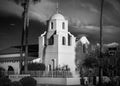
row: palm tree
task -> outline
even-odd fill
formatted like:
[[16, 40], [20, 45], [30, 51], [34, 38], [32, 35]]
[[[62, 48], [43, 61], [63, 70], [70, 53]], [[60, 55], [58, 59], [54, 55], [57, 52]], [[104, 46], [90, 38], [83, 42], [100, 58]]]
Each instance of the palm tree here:
[[[25, 67], [24, 68], [25, 73], [27, 73], [27, 64], [28, 50], [28, 35], [29, 21], [29, 10], [30, 4], [35, 4], [41, 1], [42, 0], [10, 0], [13, 1], [17, 4], [21, 5], [24, 9], [22, 17], [23, 17], [23, 27], [22, 31], [21, 44], [21, 57], [23, 57], [23, 53], [24, 51], [23, 47], [25, 46], [25, 51], [24, 64]], [[20, 63], [21, 63], [21, 62], [20, 61]]]

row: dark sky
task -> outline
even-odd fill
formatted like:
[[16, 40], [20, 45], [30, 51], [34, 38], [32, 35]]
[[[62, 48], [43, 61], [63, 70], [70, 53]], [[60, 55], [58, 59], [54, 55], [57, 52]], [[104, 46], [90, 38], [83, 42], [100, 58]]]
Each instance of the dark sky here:
[[[99, 26], [100, 6], [100, 1], [102, 0], [59, 0], [59, 12], [65, 16], [65, 18], [69, 20], [69, 31], [75, 35], [76, 36], [81, 34], [85, 34], [87, 36], [91, 43], [95, 43], [99, 41]], [[22, 17], [21, 17], [23, 10], [23, 8], [19, 5], [13, 2], [15, 0], [0, 0], [0, 50], [11, 46], [18, 45], [20, 44], [21, 40], [22, 21]], [[29, 38], [29, 44], [34, 44], [38, 43], [38, 36], [46, 30], [46, 20], [47, 20], [55, 13], [56, 13], [56, 4], [58, 0], [41, 0], [41, 2], [40, 3], [32, 4], [31, 2], [30, 9], [30, 19]], [[103, 39], [104, 43], [119, 42], [120, 44], [120, 1], [118, 0], [105, 0], [104, 4], [103, 21]]]

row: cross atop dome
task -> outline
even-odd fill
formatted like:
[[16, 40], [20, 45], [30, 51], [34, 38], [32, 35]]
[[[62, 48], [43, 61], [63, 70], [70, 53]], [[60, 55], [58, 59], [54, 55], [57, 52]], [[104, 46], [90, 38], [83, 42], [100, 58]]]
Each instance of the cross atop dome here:
[[49, 25], [48, 31], [51, 31], [51, 34], [53, 34], [55, 30], [58, 34], [58, 32], [68, 32], [68, 20], [66, 19], [65, 18], [62, 14], [58, 12], [58, 7], [59, 9], [58, 3], [58, 1], [56, 4], [57, 8], [56, 6], [56, 10], [55, 14], [53, 14], [50, 18], [49, 23], [48, 27]]
[[56, 7], [56, 13], [58, 14], [60, 10], [59, 9], [59, 5], [60, 1], [58, 0], [57, 0]]
[[50, 20], [65, 20], [65, 17], [61, 14], [59, 12], [59, 2], [57, 0], [56, 7], [56, 13], [52, 16], [51, 16]]
[[56, 11], [57, 15], [59, 12], [59, 5], [57, 1], [57, 6]]

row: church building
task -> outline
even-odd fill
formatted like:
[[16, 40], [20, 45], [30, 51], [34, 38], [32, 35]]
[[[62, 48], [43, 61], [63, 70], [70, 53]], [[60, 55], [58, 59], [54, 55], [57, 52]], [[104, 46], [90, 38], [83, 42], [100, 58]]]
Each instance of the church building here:
[[[75, 50], [77, 42], [76, 41], [76, 37], [69, 32], [68, 29], [68, 21], [63, 15], [58, 12], [55, 14], [48, 20], [47, 25], [47, 31], [46, 31], [42, 34], [39, 37], [38, 41], [38, 45], [29, 45], [28, 52], [28, 56], [29, 60], [27, 61], [40, 62], [44, 63], [46, 67], [46, 71], [54, 70], [58, 68], [63, 68], [68, 69], [72, 72], [73, 70], [74, 72], [76, 68], [75, 63], [75, 57], [76, 55]], [[7, 67], [11, 66], [16, 71], [14, 72], [20, 74], [20, 62], [21, 60], [24, 64], [24, 54], [22, 58], [20, 55], [20, 45], [19, 47], [15, 47], [14, 49], [18, 49], [13, 51], [16, 51], [14, 52], [11, 53], [13, 50], [9, 50], [10, 52], [10, 53], [9, 53], [5, 51], [7, 53], [4, 53], [0, 54], [0, 66], [4, 67], [6, 70], [10, 69]], [[82, 44], [83, 47], [88, 47], [86, 46], [90, 44], [89, 42], [85, 36], [82, 36], [80, 40]], [[18, 51], [16, 55], [16, 52], [17, 50], [19, 50], [19, 53]], [[84, 48], [83, 49], [84, 51]]]
[[42, 58], [42, 62], [45, 63], [46, 66], [48, 70], [58, 68], [56, 67], [61, 67], [65, 66], [69, 67], [71, 71], [74, 71], [75, 69], [75, 42], [76, 38], [69, 32], [68, 31], [68, 21], [64, 16], [59, 13], [57, 13], [53, 15], [50, 19], [48, 23], [48, 31], [44, 32], [39, 38], [39, 57]]

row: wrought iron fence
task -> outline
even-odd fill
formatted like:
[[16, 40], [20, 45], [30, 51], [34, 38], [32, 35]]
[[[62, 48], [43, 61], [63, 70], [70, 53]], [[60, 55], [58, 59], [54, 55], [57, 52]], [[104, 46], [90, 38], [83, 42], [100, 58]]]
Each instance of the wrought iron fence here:
[[[72, 78], [75, 73], [75, 71], [73, 75], [73, 72], [67, 71], [28, 71], [27, 74], [29, 74], [33, 77], [47, 77], [60, 78]], [[5, 73], [8, 75], [15, 74], [13, 71], [9, 71]], [[25, 74], [27, 73], [23, 73], [25, 72], [23, 70], [21, 74]]]
[[[28, 74], [29, 74], [34, 77], [53, 77], [56, 78], [54, 77], [58, 78], [57, 77], [61, 78], [65, 77], [68, 78], [72, 77], [72, 73], [69, 71], [28, 71], [27, 75]], [[25, 73], [23, 72], [22, 72], [23, 74]]]

